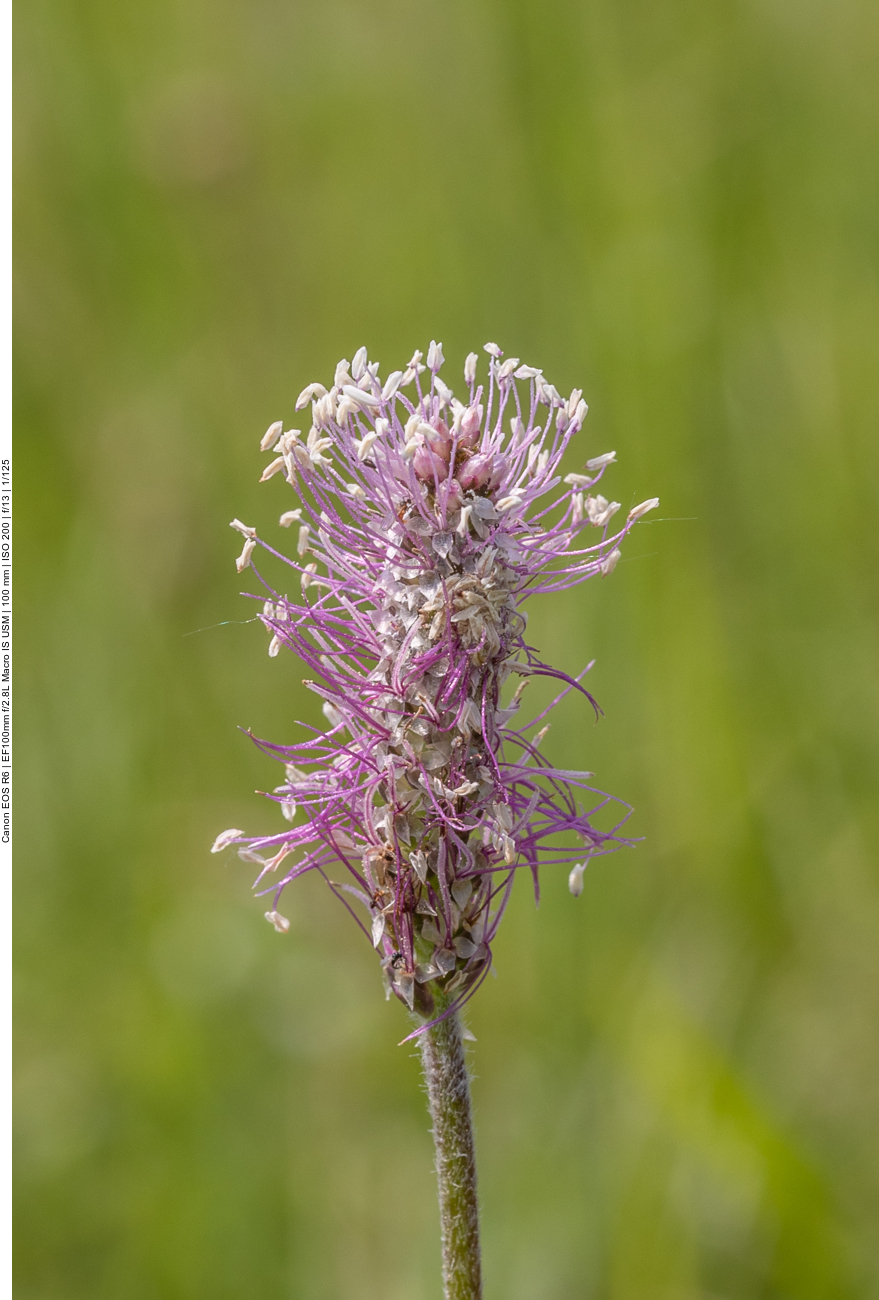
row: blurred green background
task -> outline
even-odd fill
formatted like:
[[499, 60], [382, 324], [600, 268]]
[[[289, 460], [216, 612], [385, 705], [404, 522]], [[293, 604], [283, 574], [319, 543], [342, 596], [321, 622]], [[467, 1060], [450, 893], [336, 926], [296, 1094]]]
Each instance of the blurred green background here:
[[879, 12], [869, 0], [543, 0], [309, 0], [21, 1], [17, 29], [17, 998], [18, 1054], [17, 1297], [21, 1300], [439, 1300], [439, 1256], [431, 1141], [402, 1008], [384, 1003], [376, 959], [340, 907], [309, 880], [287, 896], [292, 933], [276, 935], [249, 894], [250, 868], [206, 851], [221, 828], [273, 826], [276, 813], [253, 793], [276, 775], [235, 726], [281, 741], [318, 713], [291, 658], [267, 660], [266, 638], [237, 592], [235, 514], [272, 535], [290, 492], [278, 478], [260, 488], [257, 442], [270, 420], [292, 421], [296, 393], [364, 343], [386, 372], [441, 338], [452, 384], [467, 351], [493, 338], [592, 406], [577, 461], [615, 447], [619, 462], [606, 481], [624, 506], [658, 493], [664, 520], [641, 526], [612, 578], [531, 607], [532, 642], [568, 671], [597, 658], [590, 680], [606, 717], [567, 705], [547, 743], [559, 765], [595, 768], [600, 785], [632, 801], [639, 847], [593, 865], [578, 900], [549, 872], [538, 911], [524, 878], [497, 947], [497, 975], [470, 1005], [488, 1300], [798, 1300], [879, 1296], [879, 596], [877, 592]]

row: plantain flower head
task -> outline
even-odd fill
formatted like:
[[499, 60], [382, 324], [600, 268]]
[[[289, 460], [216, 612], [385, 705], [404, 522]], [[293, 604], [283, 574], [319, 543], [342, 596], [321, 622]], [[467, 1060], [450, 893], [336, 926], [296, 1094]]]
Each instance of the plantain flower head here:
[[[279, 805], [279, 826], [254, 837], [234, 828], [217, 836], [214, 852], [236, 843], [240, 857], [258, 868], [256, 890], [273, 896], [267, 919], [282, 933], [291, 924], [279, 909], [285, 888], [308, 871], [318, 871], [351, 911], [379, 954], [387, 989], [431, 1024], [437, 1007], [456, 1007], [473, 992], [491, 967], [492, 947], [518, 869], [528, 867], [537, 893], [540, 865], [567, 866], [571, 892], [579, 894], [587, 861], [627, 842], [620, 833], [629, 809], [589, 785], [590, 773], [555, 769], [541, 750], [549, 708], [523, 726], [518, 719], [524, 689], [534, 675], [558, 679], [558, 701], [574, 690], [596, 705], [577, 679], [545, 665], [525, 640], [528, 595], [558, 592], [614, 570], [625, 534], [658, 500], [645, 501], [618, 523], [619, 505], [596, 491], [615, 453], [587, 458], [578, 472], [560, 476], [561, 459], [580, 431], [588, 409], [578, 389], [564, 399], [541, 373], [490, 343], [484, 380], [476, 353], [468, 355], [459, 396], [442, 380], [443, 348], [437, 342], [383, 379], [363, 348], [336, 367], [332, 384], [310, 383], [295, 405], [312, 413], [308, 433], [271, 424], [260, 446], [273, 455], [261, 478], [282, 474], [297, 494], [297, 504], [280, 517], [281, 527], [296, 529], [295, 555], [284, 555], [236, 518], [231, 525], [244, 539], [237, 570], [253, 566], [260, 547], [295, 573], [301, 595], [281, 595], [257, 572], [267, 594], [261, 618], [270, 635], [269, 656], [289, 649], [308, 666], [307, 686], [321, 699], [326, 726], [291, 745], [256, 741], [283, 765], [284, 778], [270, 797]], [[595, 815], [610, 805], [620, 809], [614, 826], [598, 829]]]

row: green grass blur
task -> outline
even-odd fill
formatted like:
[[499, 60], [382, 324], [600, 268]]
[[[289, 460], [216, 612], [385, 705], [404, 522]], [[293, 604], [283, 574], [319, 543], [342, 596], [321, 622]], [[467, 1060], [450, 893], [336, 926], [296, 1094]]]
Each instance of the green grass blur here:
[[613, 577], [531, 608], [532, 642], [568, 671], [597, 658], [590, 680], [606, 717], [566, 703], [546, 744], [558, 765], [594, 768], [600, 785], [632, 801], [639, 847], [593, 865], [579, 900], [548, 872], [539, 911], [523, 878], [497, 949], [497, 973], [471, 1006], [488, 1300], [835, 1300], [879, 1296], [879, 594], [879, 384], [879, 11], [867, 0], [543, 0], [248, 0], [22, 0], [17, 23], [17, 1300], [439, 1300], [439, 1251], [427, 1114], [401, 1008], [384, 1003], [376, 960], [344, 912], [311, 881], [287, 895], [292, 933], [276, 935], [249, 894], [250, 868], [206, 852], [220, 828], [267, 826], [273, 812], [255, 794], [275, 773], [236, 727], [284, 741], [317, 712], [290, 657], [270, 661], [234, 569], [236, 515], [270, 532], [289, 498], [278, 478], [259, 488], [258, 438], [272, 419], [292, 420], [295, 394], [365, 342], [387, 372], [437, 337], [453, 370], [488, 338], [545, 370], [561, 390], [582, 386], [591, 405], [581, 459], [615, 447], [619, 462], [606, 481], [625, 506], [657, 493], [664, 521], [641, 526]]

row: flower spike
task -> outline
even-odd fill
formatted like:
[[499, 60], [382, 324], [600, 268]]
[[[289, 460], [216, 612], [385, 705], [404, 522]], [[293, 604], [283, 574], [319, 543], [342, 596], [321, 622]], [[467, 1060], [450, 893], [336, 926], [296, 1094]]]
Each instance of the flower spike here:
[[[424, 366], [421, 352], [382, 382], [364, 347], [336, 368], [333, 385], [309, 384], [296, 401], [297, 410], [311, 403], [313, 425], [306, 439], [275, 422], [261, 442], [275, 456], [263, 478], [282, 469], [300, 498], [279, 524], [299, 524], [295, 557], [285, 557], [236, 519], [231, 526], [246, 539], [238, 570], [252, 565], [259, 545], [300, 575], [298, 600], [269, 588], [261, 618], [271, 637], [270, 656], [288, 648], [306, 664], [309, 688], [322, 699], [326, 727], [291, 745], [256, 742], [286, 768], [274, 794], [284, 825], [255, 838], [233, 829], [217, 836], [214, 853], [236, 842], [241, 857], [258, 865], [257, 892], [274, 896], [266, 918], [283, 934], [291, 923], [277, 910], [282, 891], [305, 872], [318, 871], [353, 913], [380, 956], [386, 989], [423, 1018], [419, 1033], [447, 1016], [474, 992], [490, 968], [493, 944], [518, 869], [527, 867], [538, 891], [539, 868], [551, 864], [568, 868], [571, 893], [580, 894], [587, 862], [628, 842], [621, 833], [629, 808], [591, 786], [589, 773], [556, 770], [540, 750], [547, 729], [531, 734], [549, 710], [520, 726], [522, 688], [531, 676], [556, 677], [564, 688], [595, 702], [577, 679], [546, 666], [525, 640], [527, 595], [561, 591], [614, 569], [626, 534], [657, 500], [634, 507], [616, 533], [609, 526], [620, 506], [594, 491], [615, 454], [596, 455], [562, 479], [560, 465], [588, 410], [578, 389], [565, 400], [541, 373], [490, 343], [463, 366], [467, 392], [456, 395], [436, 374], [443, 363], [442, 346], [433, 341]], [[598, 829], [595, 815], [615, 806], [620, 810], [611, 829]], [[512, 676], [519, 686], [504, 704], [504, 688]], [[342, 868], [349, 877], [341, 886], [327, 875]], [[478, 382], [487, 355], [487, 383]]]

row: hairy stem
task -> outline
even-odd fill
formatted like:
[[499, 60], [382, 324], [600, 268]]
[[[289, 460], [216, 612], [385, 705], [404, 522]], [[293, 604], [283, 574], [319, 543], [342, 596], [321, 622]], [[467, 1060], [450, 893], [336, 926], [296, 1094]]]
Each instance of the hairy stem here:
[[421, 1035], [422, 1059], [428, 1094], [435, 1146], [441, 1223], [444, 1290], [445, 1300], [480, 1300], [482, 1294], [475, 1153], [471, 1112], [469, 1082], [459, 1019], [456, 1012]]

